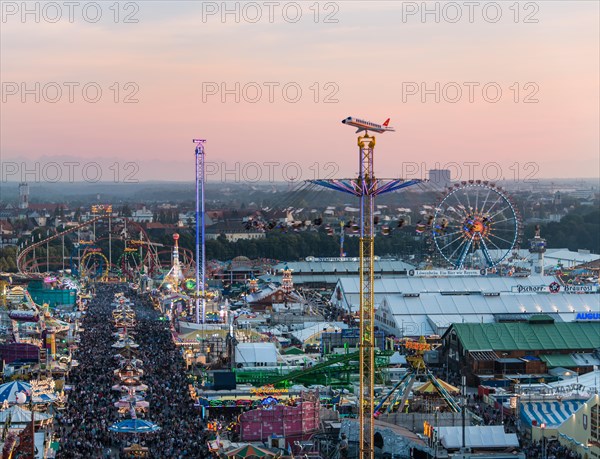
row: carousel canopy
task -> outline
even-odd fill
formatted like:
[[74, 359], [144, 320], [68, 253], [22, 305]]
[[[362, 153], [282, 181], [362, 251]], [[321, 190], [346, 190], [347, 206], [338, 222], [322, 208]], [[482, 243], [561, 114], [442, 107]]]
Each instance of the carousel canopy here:
[[0, 385], [0, 403], [7, 401], [10, 403], [16, 403], [16, 394], [20, 392], [29, 392], [31, 389], [31, 385], [22, 381], [14, 381]]
[[112, 386], [112, 390], [124, 392], [135, 391], [139, 392], [143, 392], [147, 390], [148, 386], [144, 384], [140, 384], [135, 386], [128, 386], [121, 384], [117, 384]]
[[130, 408], [132, 404], [138, 409], [147, 409], [149, 406], [149, 402], [145, 401], [133, 401], [133, 402], [126, 399], [124, 401], [123, 399], [119, 401], [114, 403], [114, 406], [118, 408]]
[[143, 361], [139, 359], [135, 358], [128, 358], [120, 354], [117, 354], [119, 361], [118, 363], [121, 368], [123, 368], [129, 365], [130, 365], [136, 368], [141, 369], [142, 366], [143, 368]]
[[112, 345], [113, 348], [127, 348], [125, 347], [137, 348], [140, 346], [131, 339], [126, 339], [128, 340], [121, 340]]
[[[14, 405], [9, 408], [5, 410], [0, 412], [0, 422], [4, 423], [10, 418], [11, 424], [24, 424], [31, 423], [31, 411], [24, 408], [18, 405]], [[35, 422], [44, 421], [52, 418], [52, 416], [48, 414], [38, 412], [34, 412], [34, 418]]]
[[129, 419], [116, 423], [109, 427], [109, 431], [120, 433], [135, 433], [139, 434], [146, 433], [151, 433], [160, 430], [159, 426], [151, 422], [139, 419]]
[[128, 402], [133, 401], [135, 402], [140, 401], [144, 401], [145, 397], [143, 395], [139, 394], [131, 393], [133, 394], [127, 395], [125, 396], [120, 399], [121, 402]]

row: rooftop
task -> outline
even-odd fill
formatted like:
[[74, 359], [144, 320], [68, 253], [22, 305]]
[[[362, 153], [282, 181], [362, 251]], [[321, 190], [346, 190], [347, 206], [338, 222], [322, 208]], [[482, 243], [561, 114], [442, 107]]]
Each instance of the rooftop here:
[[[348, 274], [357, 275], [359, 268], [359, 259], [350, 257], [343, 259], [339, 259], [335, 258], [316, 259], [304, 261], [281, 263], [272, 268], [277, 272], [287, 266], [293, 270], [294, 275], [303, 273], [326, 274], [336, 273], [337, 274]], [[414, 266], [399, 260], [387, 260], [381, 259], [374, 262], [374, 267], [375, 273], [390, 272], [399, 272], [414, 269]]]
[[520, 350], [524, 351], [581, 350], [598, 348], [600, 341], [600, 323], [587, 322], [563, 322], [547, 323], [516, 322], [512, 323], [456, 323], [447, 331], [445, 336], [454, 330], [465, 349], [469, 351], [480, 350]]

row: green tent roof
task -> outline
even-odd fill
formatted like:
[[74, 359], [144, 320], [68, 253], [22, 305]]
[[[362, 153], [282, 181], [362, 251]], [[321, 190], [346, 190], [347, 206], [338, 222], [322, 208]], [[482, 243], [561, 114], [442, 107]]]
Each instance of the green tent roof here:
[[305, 354], [302, 350], [297, 347], [293, 346], [284, 350], [284, 355], [301, 355]]
[[541, 360], [545, 362], [549, 368], [553, 368], [562, 367], [566, 368], [570, 367], [574, 367], [578, 366], [572, 357], [568, 354], [552, 354], [548, 355], [544, 355], [540, 356]]
[[600, 323], [585, 322], [532, 323], [528, 322], [513, 322], [509, 323], [455, 323], [446, 333], [450, 333], [454, 330], [466, 351], [487, 350], [522, 350], [526, 351], [545, 350], [589, 350], [597, 348], [600, 343]]

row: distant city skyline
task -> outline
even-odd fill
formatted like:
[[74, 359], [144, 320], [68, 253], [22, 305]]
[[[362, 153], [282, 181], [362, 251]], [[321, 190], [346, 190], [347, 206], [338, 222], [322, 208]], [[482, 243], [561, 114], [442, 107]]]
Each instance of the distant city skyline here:
[[75, 11], [72, 23], [65, 9], [57, 22], [55, 12], [40, 6], [39, 17], [3, 9], [0, 36], [2, 99], [0, 111], [2, 182], [22, 179], [9, 163], [29, 167], [41, 182], [53, 180], [58, 162], [62, 181], [68, 181], [69, 167], [62, 162], [99, 163], [102, 182], [117, 179], [193, 181], [193, 137], [207, 137], [206, 149], [210, 180], [221, 180], [222, 173], [241, 182], [354, 176], [358, 162], [354, 130], [340, 123], [347, 115], [381, 123], [389, 117], [397, 132], [377, 135], [376, 172], [381, 176], [427, 177], [426, 171], [457, 163], [462, 179], [591, 178], [600, 177], [599, 105], [599, 2], [532, 2], [533, 10], [501, 3], [500, 20], [492, 7], [470, 13], [462, 2], [460, 19], [444, 3], [430, 2], [433, 13], [418, 11], [422, 2], [321, 2], [318, 9], [301, 2], [300, 20], [290, 2], [281, 4], [284, 11], [270, 12], [262, 2], [256, 12], [238, 3], [228, 4], [233, 13], [222, 16], [221, 2], [132, 2], [136, 9], [115, 11], [102, 3], [102, 18], [96, 22], [92, 11]]

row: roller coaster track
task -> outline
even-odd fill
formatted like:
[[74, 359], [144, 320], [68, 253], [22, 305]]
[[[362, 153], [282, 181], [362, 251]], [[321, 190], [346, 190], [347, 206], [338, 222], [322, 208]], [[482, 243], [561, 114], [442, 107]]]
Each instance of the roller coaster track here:
[[19, 273], [24, 274], [33, 274], [27, 272], [24, 265], [27, 255], [37, 248], [42, 246], [65, 235], [66, 235], [85, 227], [95, 222], [105, 218], [110, 218], [109, 216], [103, 215], [91, 219], [72, 228], [65, 230], [47, 238], [39, 241], [24, 248], [17, 256], [17, 266]]
[[[317, 364], [308, 368], [298, 370], [282, 375], [278, 373], [266, 373], [261, 375], [255, 374], [249, 374], [242, 370], [237, 370], [236, 378], [238, 382], [260, 383], [262, 385], [277, 385], [287, 381], [289, 382], [310, 376], [315, 376], [333, 372], [337, 373], [341, 373], [349, 371], [348, 367], [343, 369], [339, 368], [332, 368], [333, 366], [350, 362], [355, 361], [356, 365], [355, 371], [358, 372], [358, 364], [359, 352], [354, 352], [332, 357], [326, 361]], [[377, 359], [388, 357], [391, 353], [387, 351], [381, 351], [377, 353]]]
[[275, 377], [267, 381], [267, 384], [271, 384], [275, 385], [282, 382], [287, 381], [285, 380], [291, 381], [297, 378], [319, 373], [325, 369], [335, 364], [348, 362], [352, 360], [358, 361], [359, 355], [358, 351], [352, 353], [344, 354], [331, 358], [324, 362], [322, 362], [306, 369], [297, 370], [288, 374]]
[[[60, 232], [30, 245], [24, 248], [17, 254], [17, 267], [20, 274], [31, 276], [37, 274], [32, 272], [34, 268], [43, 264], [32, 262], [26, 258], [37, 248], [43, 246], [50, 242], [69, 234], [73, 233], [102, 219], [119, 218], [137, 227], [141, 233], [140, 238], [147, 240], [146, 244], [148, 248], [147, 253], [144, 258], [144, 260], [149, 257], [149, 264], [157, 269], [161, 269], [162, 264], [156, 247], [163, 247], [163, 244], [152, 243], [144, 228], [138, 223], [123, 217], [116, 217], [109, 215], [99, 215], [78, 225]], [[190, 260], [193, 260], [192, 252], [186, 249], [180, 249], [182, 253], [182, 258], [187, 260], [188, 265]], [[118, 239], [125, 240], [124, 238], [116, 236], [112, 239]]]

